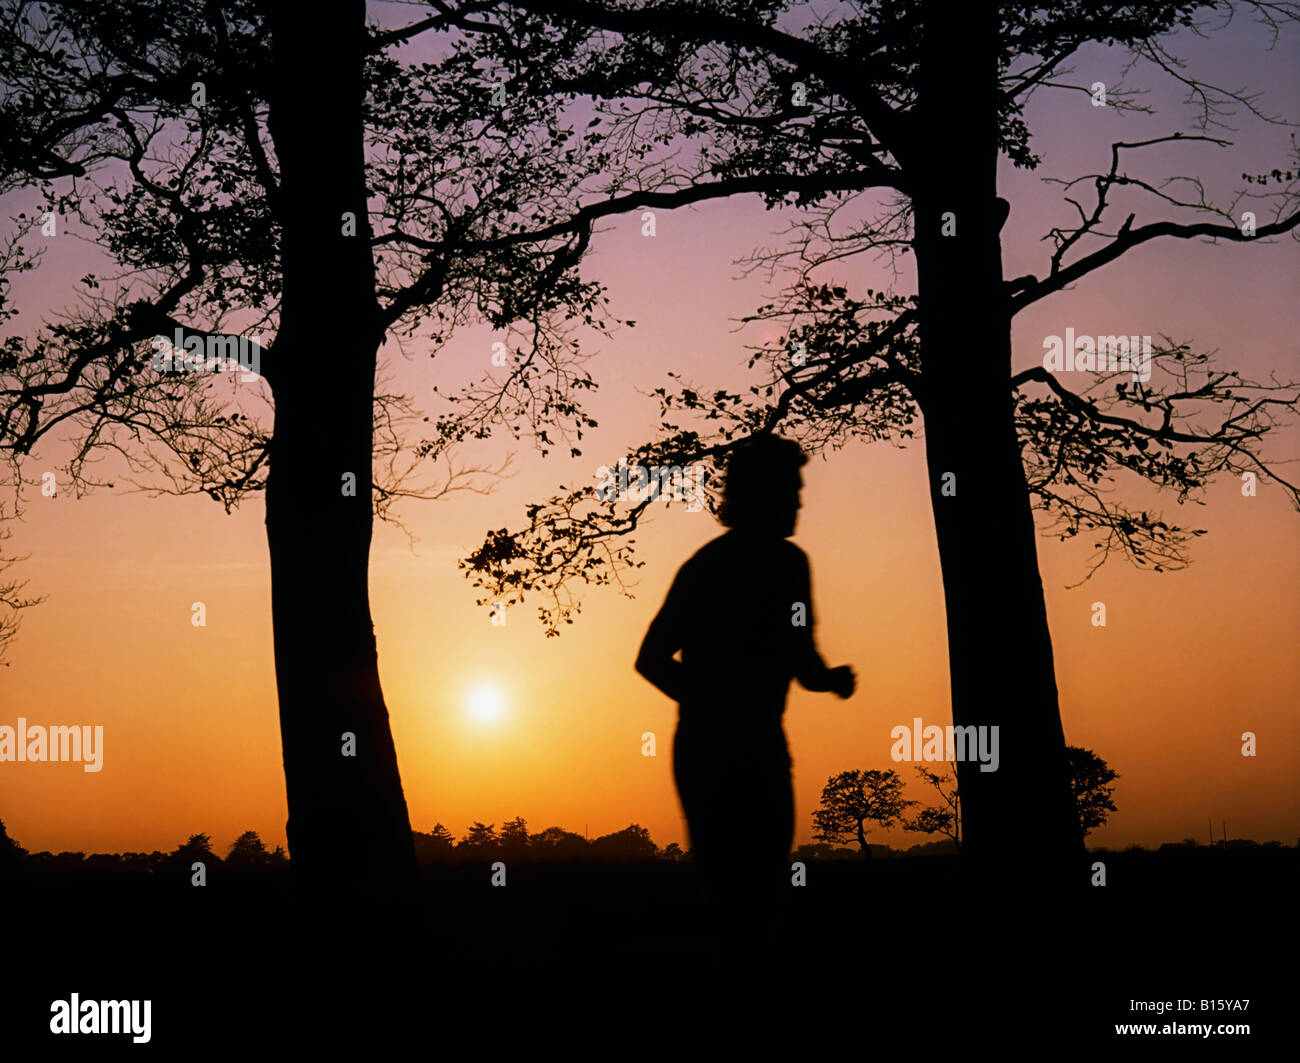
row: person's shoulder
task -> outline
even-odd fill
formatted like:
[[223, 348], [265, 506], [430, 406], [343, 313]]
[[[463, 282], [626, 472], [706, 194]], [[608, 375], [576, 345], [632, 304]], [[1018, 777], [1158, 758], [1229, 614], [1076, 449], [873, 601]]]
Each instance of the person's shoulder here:
[[807, 563], [807, 555], [796, 543], [789, 539], [782, 540], [783, 548], [790, 556], [801, 560]]
[[736, 564], [751, 565], [758, 564], [770, 566], [802, 578], [810, 574], [808, 557], [799, 546], [787, 539], [752, 539], [730, 530], [706, 543], [681, 567], [686, 574], [710, 572]]
[[692, 582], [699, 573], [711, 567], [711, 562], [718, 557], [720, 536], [710, 541], [699, 548], [680, 565], [675, 576], [675, 583], [679, 584]]
[[735, 534], [729, 530], [705, 543], [682, 564], [678, 574], [680, 578], [689, 578], [702, 577], [710, 573], [726, 569], [744, 556], [743, 545]]
[[795, 543], [787, 538], [782, 541], [782, 550], [785, 557], [793, 564], [804, 569], [809, 568], [809, 560], [807, 554]]
[[688, 560], [685, 564], [700, 563], [707, 563], [710, 559], [727, 553], [734, 545], [734, 537], [728, 531], [712, 539], [699, 548]]

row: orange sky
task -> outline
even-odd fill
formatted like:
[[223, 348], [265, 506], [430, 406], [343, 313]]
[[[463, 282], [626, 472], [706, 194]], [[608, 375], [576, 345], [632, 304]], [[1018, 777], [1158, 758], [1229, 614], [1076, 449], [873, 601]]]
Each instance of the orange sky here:
[[[738, 279], [733, 260], [773, 239], [783, 220], [748, 200], [658, 215], [656, 238], [641, 237], [639, 217], [614, 220], [597, 240], [587, 270], [609, 284], [615, 312], [639, 323], [603, 344], [591, 370], [603, 387], [589, 407], [602, 426], [574, 462], [515, 449], [518, 473], [486, 498], [469, 494], [400, 511], [419, 543], [382, 524], [376, 530], [371, 583], [382, 674], [414, 827], [428, 831], [439, 820], [459, 836], [473, 819], [496, 823], [521, 814], [534, 830], [555, 824], [594, 836], [640, 822], [660, 844], [686, 841], [670, 774], [675, 707], [631, 670], [640, 639], [680, 562], [721, 530], [706, 513], [662, 512], [637, 537], [642, 561], [635, 601], [606, 590], [588, 592], [577, 624], [551, 641], [524, 608], [494, 628], [455, 564], [491, 528], [519, 526], [524, 505], [593, 473], [646, 438], [657, 408], [642, 395], [675, 369], [702, 386], [743, 381], [744, 342], [731, 321], [766, 300], [762, 278]], [[208, 832], [222, 851], [246, 828], [280, 844], [286, 815], [270, 638], [268, 565], [260, 498], [229, 518], [212, 502], [105, 491], [85, 499], [33, 497], [10, 548], [32, 555], [19, 572], [47, 602], [28, 613], [0, 677], [0, 723], [103, 724], [104, 770], [92, 775], [74, 764], [0, 764], [0, 819], [28, 849], [169, 850], [191, 833]], [[1040, 550], [1067, 740], [1093, 748], [1119, 772], [1112, 822], [1089, 839], [1108, 846], [1207, 837], [1207, 818], [1234, 836], [1295, 842], [1300, 834], [1300, 663], [1300, 520], [1278, 489], [1243, 498], [1237, 482], [1221, 477], [1200, 506], [1183, 506], [1145, 486], [1124, 485], [1124, 498], [1210, 532], [1194, 543], [1189, 570], [1155, 576], [1114, 560], [1081, 588], [1089, 547], [1041, 539]], [[912, 768], [889, 761], [890, 729], [913, 719], [949, 723], [942, 589], [924, 471], [923, 440], [903, 449], [858, 445], [809, 464], [797, 542], [810, 554], [822, 656], [857, 668], [860, 691], [848, 702], [794, 688], [786, 719], [796, 773], [797, 843], [810, 840], [810, 814], [827, 776], [851, 768]], [[1036, 363], [1049, 333], [1162, 333], [1218, 351], [1222, 364], [1254, 377], [1297, 378], [1297, 246], [1290, 240], [1271, 245], [1152, 244], [1016, 318], [1016, 368]], [[1070, 211], [1038, 176], [1076, 174], [1106, 164], [1109, 143], [1178, 129], [1175, 94], [1152, 94], [1164, 118], [1125, 117], [1057, 96], [1029, 110], [1045, 165], [1037, 176], [1007, 169], [1001, 191], [1014, 203], [1005, 236], [1008, 277], [1045, 269], [1044, 231]], [[1285, 163], [1285, 132], [1251, 130], [1235, 148], [1157, 155], [1147, 173], [1195, 172], [1214, 182]], [[437, 361], [392, 359], [399, 383], [422, 400], [488, 368], [492, 335], [467, 329]], [[1261, 64], [1237, 39], [1193, 54], [1266, 91], [1279, 108], [1300, 97], [1300, 64]], [[84, 244], [55, 245], [44, 268], [14, 287], [26, 321], [66, 300], [67, 280], [84, 273]], [[501, 690], [506, 709], [497, 723], [475, 722], [467, 708], [469, 691], [486, 683]], [[860, 260], [837, 273], [856, 290], [888, 284], [880, 266]], [[1119, 60], [1094, 48], [1077, 65], [1083, 82], [1107, 77]], [[1266, 444], [1274, 459], [1295, 458], [1300, 436], [1293, 426]], [[892, 829], [872, 838], [902, 847], [924, 838]], [[51, 445], [28, 465], [33, 476], [62, 457]], [[467, 460], [500, 458], [505, 443], [463, 452]], [[1258, 734], [1258, 757], [1240, 756], [1242, 730]], [[1108, 627], [1091, 626], [1092, 602], [1107, 603]], [[642, 732], [658, 735], [659, 756], [641, 756]], [[192, 602], [206, 603], [207, 627], [190, 626]]]

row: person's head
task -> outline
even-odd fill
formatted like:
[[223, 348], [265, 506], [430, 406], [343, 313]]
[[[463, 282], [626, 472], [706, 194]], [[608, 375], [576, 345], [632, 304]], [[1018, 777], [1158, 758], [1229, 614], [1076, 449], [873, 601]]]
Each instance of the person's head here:
[[718, 518], [727, 527], [739, 530], [763, 532], [785, 537], [793, 534], [800, 505], [799, 493], [803, 485], [800, 469], [808, 460], [797, 442], [777, 436], [764, 434], [753, 437], [733, 451], [727, 466]]

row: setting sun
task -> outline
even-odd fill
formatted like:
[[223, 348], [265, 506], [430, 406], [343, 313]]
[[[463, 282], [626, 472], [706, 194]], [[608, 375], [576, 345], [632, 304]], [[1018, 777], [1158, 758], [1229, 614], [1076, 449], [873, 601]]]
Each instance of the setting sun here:
[[472, 689], [467, 696], [467, 708], [471, 719], [478, 723], [494, 723], [500, 720], [504, 713], [504, 697], [498, 688], [488, 685], [481, 685]]

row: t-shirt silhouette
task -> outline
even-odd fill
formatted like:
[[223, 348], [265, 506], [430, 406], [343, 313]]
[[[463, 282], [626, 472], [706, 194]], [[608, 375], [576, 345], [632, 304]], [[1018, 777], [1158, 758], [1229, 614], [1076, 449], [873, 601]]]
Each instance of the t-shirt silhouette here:
[[668, 654], [681, 649], [684, 679], [680, 721], [703, 730], [762, 729], [780, 725], [791, 680], [814, 647], [809, 563], [804, 552], [791, 541], [771, 535], [752, 535], [734, 529], [708, 543], [682, 565], [646, 638]]
[[697, 862], [713, 886], [729, 892], [774, 886], [792, 844], [794, 824], [791, 763], [782, 723], [790, 681], [815, 654], [809, 566], [804, 551], [783, 537], [732, 530], [706, 544], [681, 567], [644, 641], [653, 657], [682, 653], [679, 723], [674, 739], [674, 774]]

